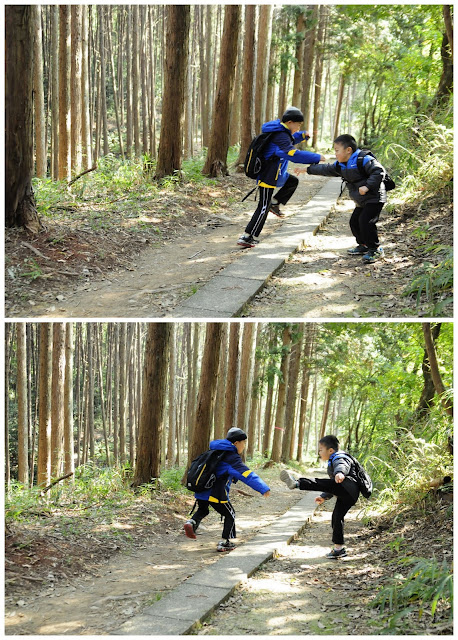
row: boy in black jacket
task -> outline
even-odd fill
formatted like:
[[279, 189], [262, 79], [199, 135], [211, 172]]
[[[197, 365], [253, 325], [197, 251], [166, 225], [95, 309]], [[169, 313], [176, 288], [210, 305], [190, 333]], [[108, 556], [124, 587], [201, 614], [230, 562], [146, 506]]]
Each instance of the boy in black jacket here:
[[[334, 141], [334, 148], [337, 160], [334, 164], [310, 165], [306, 170], [308, 174], [341, 177], [346, 181], [349, 191], [350, 198], [355, 202], [356, 206], [350, 219], [350, 227], [358, 246], [348, 250], [348, 255], [361, 255], [364, 263], [373, 263], [384, 254], [383, 249], [380, 245], [376, 225], [383, 207], [387, 200], [386, 191], [384, 183], [385, 169], [375, 158], [362, 152], [357, 146], [355, 139], [351, 135], [345, 134], [337, 137]], [[358, 166], [358, 157], [360, 153], [364, 155], [361, 166], [361, 172]], [[302, 171], [297, 169], [296, 174]]]
[[339, 451], [339, 442], [336, 436], [329, 435], [323, 437], [319, 442], [318, 452], [321, 459], [328, 462], [327, 471], [330, 479], [316, 479], [298, 478], [286, 470], [282, 470], [280, 478], [291, 489], [298, 488], [302, 490], [323, 492], [315, 500], [316, 504], [320, 504], [336, 495], [337, 499], [332, 515], [332, 528], [333, 532], [332, 539], [334, 546], [330, 553], [325, 556], [331, 560], [348, 555], [344, 546], [344, 537], [343, 532], [345, 516], [351, 507], [357, 502], [360, 492], [355, 467], [351, 459], [343, 451]]
[[[258, 239], [270, 211], [279, 217], [284, 217], [279, 206], [287, 203], [294, 193], [298, 184], [297, 176], [290, 175], [287, 171], [289, 161], [306, 164], [319, 162], [325, 160], [324, 156], [307, 151], [297, 150], [294, 145], [298, 144], [308, 138], [307, 132], [299, 130], [304, 118], [302, 112], [293, 106], [285, 111], [281, 119], [277, 119], [263, 124], [262, 133], [271, 133], [272, 137], [267, 145], [264, 153], [265, 163], [261, 171], [258, 182], [259, 192], [259, 203], [243, 234], [239, 238], [237, 244], [245, 248], [251, 248], [258, 244]], [[277, 186], [281, 187], [273, 198], [274, 191]]]
[[192, 539], [196, 539], [195, 533], [202, 519], [209, 515], [209, 505], [221, 515], [224, 520], [222, 538], [217, 547], [218, 552], [232, 551], [235, 547], [231, 539], [236, 538], [235, 519], [235, 512], [229, 498], [231, 483], [240, 480], [267, 498], [270, 494], [270, 488], [257, 474], [252, 471], [243, 463], [241, 456], [246, 444], [247, 436], [244, 431], [236, 427], [232, 427], [228, 432], [225, 439], [210, 441], [210, 449], [227, 452], [216, 468], [216, 481], [212, 488], [195, 494], [198, 509], [194, 514], [184, 525], [184, 529], [186, 536]]

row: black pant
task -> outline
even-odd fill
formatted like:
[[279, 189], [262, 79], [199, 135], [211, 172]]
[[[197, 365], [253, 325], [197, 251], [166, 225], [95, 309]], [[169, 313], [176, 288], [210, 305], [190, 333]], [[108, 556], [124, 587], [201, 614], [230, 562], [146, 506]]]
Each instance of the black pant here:
[[355, 237], [358, 244], [367, 246], [370, 249], [376, 249], [380, 246], [376, 224], [379, 219], [380, 213], [383, 209], [384, 203], [369, 203], [362, 207], [356, 207], [351, 216], [350, 221], [350, 226], [352, 233]]
[[299, 489], [304, 490], [331, 493], [338, 497], [332, 515], [332, 527], [333, 533], [332, 538], [332, 542], [340, 545], [344, 544], [344, 537], [343, 533], [344, 527], [344, 517], [352, 506], [356, 503], [358, 496], [354, 497], [340, 484], [331, 479], [321, 479], [317, 478], [313, 479], [299, 478]]
[[228, 540], [232, 538], [236, 538], [235, 517], [235, 512], [230, 502], [224, 503], [216, 503], [205, 500], [197, 500], [198, 508], [191, 518], [196, 522], [196, 528], [200, 524], [201, 520], [209, 515], [209, 505], [213, 506], [213, 509], [222, 515], [224, 519], [222, 538]]
[[[273, 195], [274, 189], [260, 186], [259, 189], [259, 203], [252, 217], [245, 230], [245, 233], [258, 237], [261, 232], [266, 221]], [[284, 185], [279, 190], [275, 196], [276, 200], [281, 204], [286, 204], [295, 192], [298, 184], [298, 178], [295, 176], [289, 175]]]

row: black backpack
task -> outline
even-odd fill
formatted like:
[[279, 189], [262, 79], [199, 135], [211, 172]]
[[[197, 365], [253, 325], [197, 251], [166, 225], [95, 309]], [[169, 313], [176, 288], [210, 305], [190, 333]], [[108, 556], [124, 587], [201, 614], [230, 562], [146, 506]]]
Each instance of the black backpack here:
[[[377, 157], [368, 149], [362, 149], [357, 158], [357, 167], [360, 173], [364, 176], [366, 175], [364, 169], [363, 163], [364, 157], [368, 155], [375, 159]], [[385, 186], [386, 191], [390, 191], [396, 188], [396, 184], [390, 175], [385, 168], [385, 176], [383, 181]]]
[[354, 465], [358, 482], [358, 485], [362, 495], [367, 499], [370, 499], [373, 489], [373, 484], [371, 479], [369, 475], [359, 461], [350, 454], [346, 452], [344, 453], [351, 459]]
[[192, 461], [187, 473], [186, 484], [186, 488], [191, 491], [199, 493], [207, 489], [211, 489], [216, 481], [216, 469], [218, 464], [222, 459], [227, 451], [215, 450], [208, 450], [198, 456]]
[[265, 160], [263, 152], [266, 146], [270, 140], [274, 132], [269, 132], [265, 133], [261, 133], [252, 140], [247, 152], [244, 164], [245, 175], [250, 178], [257, 179], [263, 168]]

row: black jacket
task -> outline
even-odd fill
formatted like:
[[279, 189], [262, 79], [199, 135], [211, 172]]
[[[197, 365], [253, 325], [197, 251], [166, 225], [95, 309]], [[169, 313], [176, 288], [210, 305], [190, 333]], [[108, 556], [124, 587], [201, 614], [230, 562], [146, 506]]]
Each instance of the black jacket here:
[[[341, 484], [356, 501], [360, 493], [355, 466], [350, 457], [348, 457], [344, 451], [338, 451], [332, 454], [328, 462], [327, 471], [330, 478], [334, 480], [336, 473], [344, 473], [345, 478]], [[327, 500], [334, 496], [330, 493], [322, 493], [321, 496]]]
[[[313, 164], [307, 168], [307, 173], [314, 175], [332, 176], [341, 177], [346, 181], [349, 191], [350, 198], [355, 202], [357, 206], [362, 207], [370, 203], [385, 203], [387, 199], [385, 186], [383, 180], [385, 176], [385, 169], [376, 159], [369, 155], [365, 155], [363, 161], [363, 166], [364, 176], [357, 167], [357, 159], [362, 150], [357, 149], [346, 163], [320, 164]], [[363, 196], [359, 192], [359, 188], [363, 186], [369, 187], [369, 192]]]

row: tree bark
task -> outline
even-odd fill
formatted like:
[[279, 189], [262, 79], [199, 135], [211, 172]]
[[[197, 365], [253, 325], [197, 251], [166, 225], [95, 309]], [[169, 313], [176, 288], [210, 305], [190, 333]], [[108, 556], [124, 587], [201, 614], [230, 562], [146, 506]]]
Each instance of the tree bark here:
[[245, 29], [243, 55], [243, 86], [241, 108], [241, 136], [239, 157], [237, 161], [238, 171], [243, 172], [243, 166], [248, 148], [254, 136], [254, 99], [255, 45], [255, 28], [256, 6], [247, 4], [245, 7]]
[[302, 97], [302, 85], [304, 56], [305, 40], [306, 20], [306, 15], [304, 11], [299, 13], [297, 18], [296, 31], [296, 49], [295, 53], [296, 63], [294, 74], [293, 94], [292, 103], [295, 106], [300, 108]]
[[55, 478], [59, 476], [62, 470], [64, 435], [64, 394], [65, 372], [65, 325], [61, 322], [57, 322], [53, 324], [53, 352], [52, 375], [51, 420], [51, 477]]
[[227, 156], [229, 144], [230, 109], [236, 65], [238, 34], [240, 26], [240, 13], [241, 7], [237, 5], [226, 5], [223, 32], [221, 44], [220, 61], [214, 106], [211, 132], [207, 158], [202, 173], [213, 177], [228, 175], [227, 164]]
[[136, 487], [142, 484], [149, 483], [160, 476], [161, 462], [160, 458], [163, 433], [163, 429], [169, 349], [171, 330], [170, 323], [149, 323], [147, 339], [145, 350], [145, 358], [143, 378], [142, 408], [139, 427], [137, 462], [132, 486]]
[[267, 95], [270, 53], [273, 9], [272, 5], [261, 5], [259, 9], [258, 41], [257, 48], [256, 83], [255, 116], [254, 127], [255, 135], [261, 131], [261, 127], [266, 118]]
[[288, 377], [290, 356], [291, 330], [289, 325], [283, 329], [282, 343], [283, 347], [281, 363], [281, 378], [279, 381], [277, 403], [276, 414], [274, 428], [274, 434], [271, 457], [274, 462], [280, 462], [282, 447], [283, 434], [285, 425], [286, 393], [288, 382]]
[[167, 5], [168, 14], [167, 27], [167, 35], [165, 69], [165, 79], [162, 108], [161, 128], [156, 178], [160, 179], [181, 169], [182, 153], [182, 130], [184, 109], [186, 68], [190, 21], [190, 5]]
[[74, 461], [73, 413], [73, 324], [69, 322], [65, 324], [66, 329], [65, 334], [65, 372], [64, 395], [64, 474], [73, 474], [75, 468]]
[[17, 387], [16, 391], [18, 414], [17, 418], [18, 428], [18, 481], [27, 487], [29, 480], [29, 459], [28, 455], [29, 443], [29, 425], [27, 405], [27, 364], [26, 341], [26, 326], [24, 322], [18, 322], [16, 327], [17, 333]]
[[320, 14], [317, 35], [318, 49], [316, 57], [315, 72], [315, 93], [314, 100], [313, 123], [313, 128], [312, 147], [316, 147], [318, 140], [319, 124], [320, 106], [322, 85], [323, 67], [323, 55], [322, 51], [324, 35], [325, 18], [327, 9], [325, 5], [320, 5]]
[[44, 104], [43, 58], [43, 43], [41, 17], [41, 5], [31, 5], [32, 14], [34, 37], [33, 57], [34, 71], [33, 75], [34, 79], [33, 89], [34, 95], [34, 116], [35, 148], [36, 176], [40, 178], [46, 177], [47, 171], [46, 136]]
[[235, 322], [230, 324], [229, 349], [229, 357], [226, 387], [225, 406], [225, 414], [224, 423], [226, 432], [233, 426], [235, 426], [236, 406], [237, 383], [239, 356], [239, 347], [240, 323]]
[[247, 419], [250, 403], [250, 373], [253, 360], [252, 355], [254, 336], [255, 324], [251, 322], [245, 322], [244, 325], [242, 343], [241, 362], [238, 400], [237, 427], [246, 432], [247, 428]]
[[296, 410], [297, 388], [302, 347], [304, 326], [302, 322], [298, 329], [301, 333], [299, 338], [292, 346], [291, 350], [286, 401], [285, 418], [285, 428], [282, 446], [281, 461], [287, 463], [290, 459], [290, 452], [294, 438]]
[[5, 66], [6, 70], [5, 87], [5, 95], [12, 98], [5, 100], [5, 222], [7, 227], [23, 227], [31, 233], [38, 233], [42, 228], [37, 211], [32, 186], [33, 164], [33, 48], [33, 34], [32, 7], [28, 5], [23, 6], [5, 5]]
[[74, 174], [79, 174], [82, 169], [82, 65], [82, 5], [71, 5], [71, 77], [70, 97], [71, 111], [71, 169]]
[[425, 341], [426, 348], [430, 365], [431, 373], [435, 388], [444, 409], [449, 416], [453, 417], [453, 406], [451, 398], [445, 396], [446, 389], [442, 380], [439, 369], [436, 350], [431, 329], [431, 323], [422, 323], [422, 327]]
[[70, 39], [71, 35], [70, 16], [70, 5], [59, 5], [59, 147], [58, 176], [59, 180], [64, 180], [69, 181], [71, 178], [71, 142], [70, 137], [71, 115], [70, 90]]

